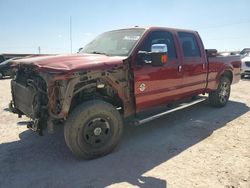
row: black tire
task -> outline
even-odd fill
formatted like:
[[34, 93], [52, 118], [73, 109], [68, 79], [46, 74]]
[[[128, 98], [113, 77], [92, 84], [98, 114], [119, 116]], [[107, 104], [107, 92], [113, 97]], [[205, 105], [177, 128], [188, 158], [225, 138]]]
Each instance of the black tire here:
[[89, 159], [93, 159], [98, 157], [103, 156], [111, 152], [118, 144], [122, 134], [123, 128], [123, 122], [121, 117], [118, 111], [110, 104], [106, 102], [99, 100], [93, 100], [85, 102], [74, 109], [66, 121], [64, 128], [64, 132], [65, 140], [67, 145], [74, 155], [78, 158]]
[[3, 75], [0, 71], [0, 79], [4, 78], [3, 77]]
[[226, 105], [228, 101], [230, 96], [231, 86], [231, 82], [228, 77], [222, 77], [219, 84], [217, 89], [214, 91], [209, 93], [209, 101], [212, 106], [218, 107], [222, 107]]
[[241, 79], [244, 79], [245, 75], [241, 75]]

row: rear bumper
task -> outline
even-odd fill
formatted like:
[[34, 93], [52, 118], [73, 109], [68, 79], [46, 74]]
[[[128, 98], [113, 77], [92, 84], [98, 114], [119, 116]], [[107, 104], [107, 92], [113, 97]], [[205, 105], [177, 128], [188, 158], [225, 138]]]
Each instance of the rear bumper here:
[[250, 69], [248, 70], [243, 70], [241, 71], [241, 75], [250, 75]]

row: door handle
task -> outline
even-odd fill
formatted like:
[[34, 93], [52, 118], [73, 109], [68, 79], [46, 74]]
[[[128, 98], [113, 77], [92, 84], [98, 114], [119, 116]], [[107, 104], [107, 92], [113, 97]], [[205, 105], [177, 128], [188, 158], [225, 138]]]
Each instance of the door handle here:
[[203, 63], [202, 68], [205, 69], [205, 63]]
[[182, 66], [180, 64], [178, 67], [178, 72], [181, 72], [182, 68]]

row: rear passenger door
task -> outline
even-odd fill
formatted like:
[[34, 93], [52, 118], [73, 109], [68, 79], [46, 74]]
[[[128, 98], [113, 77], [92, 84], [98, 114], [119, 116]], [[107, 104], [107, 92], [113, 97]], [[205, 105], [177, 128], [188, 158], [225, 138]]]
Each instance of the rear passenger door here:
[[183, 92], [187, 95], [193, 95], [198, 94], [203, 92], [206, 86], [207, 72], [207, 65], [204, 52], [200, 51], [203, 49], [203, 45], [200, 39], [198, 34], [190, 32], [178, 32], [177, 35], [182, 53], [182, 64], [180, 68], [179, 69], [180, 72], [182, 72], [183, 78]]

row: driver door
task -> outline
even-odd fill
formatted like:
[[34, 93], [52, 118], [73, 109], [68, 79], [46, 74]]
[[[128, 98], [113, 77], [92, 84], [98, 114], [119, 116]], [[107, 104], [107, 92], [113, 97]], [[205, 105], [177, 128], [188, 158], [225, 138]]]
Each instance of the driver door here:
[[[142, 44], [137, 51], [145, 51], [150, 52], [152, 45], [157, 44], [166, 44], [168, 49], [168, 62], [160, 66], [153, 66], [150, 64], [144, 64], [140, 66], [134, 66], [134, 84], [135, 100], [137, 109], [136, 110], [137, 112], [145, 110], [152, 107], [166, 104], [173, 100], [177, 100], [182, 91], [181, 87], [182, 81], [182, 74], [178, 70], [180, 63], [177, 57], [176, 49], [175, 47], [177, 42], [174, 38], [171, 32], [167, 31], [150, 31], [147, 35]], [[136, 62], [137, 65], [140, 63]]]

